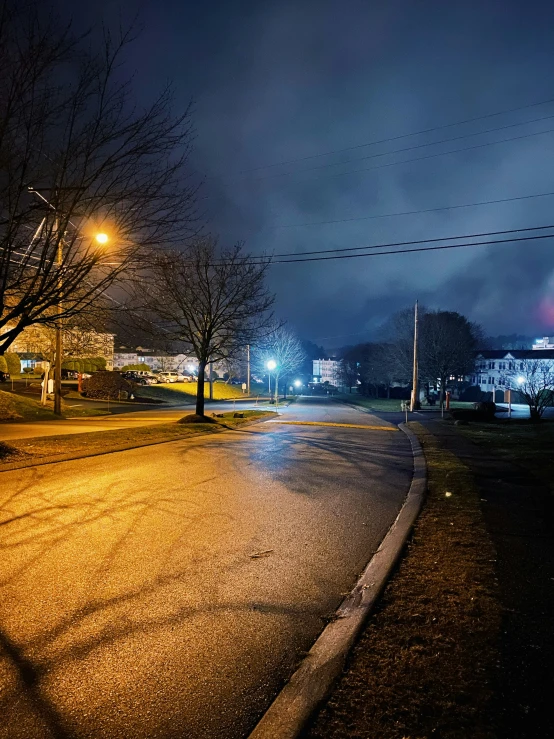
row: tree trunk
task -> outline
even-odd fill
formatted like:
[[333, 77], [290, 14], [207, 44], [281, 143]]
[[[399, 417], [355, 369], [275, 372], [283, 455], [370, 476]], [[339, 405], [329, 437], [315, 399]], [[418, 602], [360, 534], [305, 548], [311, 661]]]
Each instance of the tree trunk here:
[[278, 404], [279, 394], [279, 376], [276, 372], [275, 379], [275, 395], [274, 397], [276, 406]]
[[203, 361], [199, 361], [198, 368], [197, 390], [196, 403], [196, 414], [200, 416], [204, 416], [204, 396], [205, 374], [206, 363]]
[[391, 384], [387, 385], [387, 399], [390, 399], [391, 395], [391, 389], [390, 385]]
[[351, 395], [352, 393], [352, 387], [350, 384], [349, 391]]

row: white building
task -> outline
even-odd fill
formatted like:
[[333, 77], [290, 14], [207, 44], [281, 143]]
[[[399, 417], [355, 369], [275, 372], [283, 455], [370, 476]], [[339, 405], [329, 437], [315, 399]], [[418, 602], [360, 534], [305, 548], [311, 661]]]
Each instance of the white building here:
[[537, 339], [534, 343], [532, 347], [533, 350], [554, 350], [554, 337], [544, 337], [541, 339]]
[[491, 392], [504, 391], [514, 386], [514, 377], [517, 376], [517, 372], [525, 369], [525, 360], [535, 360], [544, 361], [550, 367], [554, 367], [554, 348], [550, 350], [544, 350], [536, 354], [534, 350], [483, 350], [477, 354], [475, 364], [475, 372], [467, 378], [471, 384], [479, 386], [483, 392]]
[[340, 383], [340, 369], [341, 361], [332, 359], [318, 359], [313, 361], [313, 383], [322, 383], [327, 382], [334, 386], [338, 386]]
[[196, 358], [182, 353], [171, 353], [167, 352], [150, 350], [139, 347], [134, 351], [121, 347], [114, 354], [114, 369], [118, 370], [127, 365], [142, 364], [148, 365], [152, 371], [176, 371], [193, 374], [197, 372], [198, 366], [198, 362]]

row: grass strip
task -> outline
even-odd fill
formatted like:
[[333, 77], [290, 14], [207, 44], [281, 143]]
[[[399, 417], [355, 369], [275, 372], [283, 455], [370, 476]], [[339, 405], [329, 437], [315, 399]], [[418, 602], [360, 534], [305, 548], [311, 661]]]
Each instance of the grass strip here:
[[554, 493], [554, 456], [552, 452], [554, 445], [554, 422], [547, 420], [536, 423], [526, 419], [509, 421], [503, 420], [492, 423], [472, 423], [467, 426], [460, 426], [459, 431], [473, 442], [490, 450], [497, 456], [520, 465], [547, 484]]
[[23, 461], [29, 464], [62, 455], [85, 456], [106, 453], [135, 445], [154, 444], [188, 438], [196, 435], [218, 433], [228, 429], [232, 429], [275, 414], [269, 411], [243, 411], [243, 418], [235, 418], [233, 412], [218, 414], [217, 423], [181, 424], [177, 422], [172, 423], [120, 429], [115, 430], [40, 437], [0, 443], [0, 465]]
[[495, 552], [485, 528], [479, 504], [479, 496], [468, 468], [453, 454], [440, 448], [439, 442], [419, 424], [411, 422], [410, 426], [422, 443], [428, 467], [428, 499], [416, 525], [406, 553], [352, 654], [346, 670], [330, 698], [305, 734], [309, 739], [420, 739], [431, 737], [446, 739], [493, 739], [496, 735], [488, 706], [492, 697], [491, 685], [497, 664], [501, 614], [494, 574]]

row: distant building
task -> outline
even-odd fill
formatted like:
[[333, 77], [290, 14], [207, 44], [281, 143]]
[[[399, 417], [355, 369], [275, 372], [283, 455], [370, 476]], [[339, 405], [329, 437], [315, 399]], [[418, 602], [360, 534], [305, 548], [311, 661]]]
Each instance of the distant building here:
[[136, 364], [145, 364], [149, 366], [152, 371], [175, 371], [189, 373], [196, 373], [198, 368], [198, 362], [196, 358], [182, 353], [174, 353], [152, 350], [139, 347], [133, 350], [126, 347], [120, 347], [114, 354], [114, 369], [120, 369], [125, 366]]
[[554, 350], [554, 337], [544, 337], [541, 339], [536, 339], [532, 347], [533, 350]]
[[554, 366], [554, 348], [541, 351], [540, 354], [533, 350], [482, 350], [476, 356], [474, 373], [467, 378], [471, 384], [479, 386], [482, 391], [489, 392], [504, 391], [512, 386], [514, 374], [519, 370], [523, 371], [525, 366], [523, 360], [537, 360], [544, 361], [549, 367]]
[[313, 361], [313, 383], [322, 383], [327, 382], [334, 386], [338, 386], [340, 383], [340, 371], [341, 361], [332, 359], [318, 359]]
[[[64, 327], [62, 335], [63, 343], [63, 359], [83, 359], [97, 357], [105, 358], [107, 369], [113, 369], [114, 355], [114, 334], [73, 327]], [[16, 353], [20, 356], [22, 367], [41, 368], [45, 362], [51, 361], [55, 350], [55, 329], [40, 324], [34, 324], [24, 329], [11, 345], [9, 351]]]

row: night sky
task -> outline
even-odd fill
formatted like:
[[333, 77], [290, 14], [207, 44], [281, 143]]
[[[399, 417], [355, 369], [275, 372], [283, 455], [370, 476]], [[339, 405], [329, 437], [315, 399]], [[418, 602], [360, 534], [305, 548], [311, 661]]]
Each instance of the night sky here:
[[[192, 3], [174, 0], [114, 2], [98, 0], [87, 9], [75, 10], [75, 3], [59, 0], [64, 15], [77, 14], [76, 24], [129, 22], [137, 12], [144, 29], [130, 56], [128, 71], [136, 73], [137, 92], [146, 100], [171, 79], [180, 105], [194, 97], [197, 134], [193, 164], [205, 181], [201, 203], [210, 227], [225, 243], [243, 239], [252, 253], [278, 253], [335, 248], [554, 224], [554, 195], [492, 205], [379, 218], [373, 216], [554, 192], [554, 132], [394, 166], [381, 165], [554, 129], [554, 102], [420, 135], [322, 157], [316, 155], [554, 99], [554, 4], [550, 2], [390, 0], [386, 2], [317, 0]], [[428, 253], [272, 266], [269, 285], [277, 294], [276, 311], [304, 337], [331, 347], [370, 338], [390, 313], [411, 304], [417, 298], [429, 307], [458, 310], [484, 325], [486, 333], [554, 334], [554, 240]], [[420, 149], [377, 157], [373, 155], [522, 122], [527, 124]], [[270, 168], [264, 166], [296, 159], [304, 160]]]

